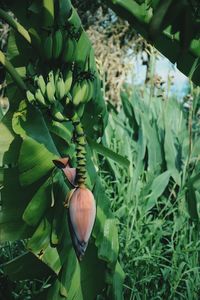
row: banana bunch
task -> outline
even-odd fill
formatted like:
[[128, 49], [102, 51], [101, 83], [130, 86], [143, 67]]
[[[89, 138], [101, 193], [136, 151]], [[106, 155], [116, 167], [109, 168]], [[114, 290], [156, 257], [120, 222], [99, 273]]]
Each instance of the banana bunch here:
[[42, 75], [36, 76], [34, 79], [35, 87], [36, 87], [34, 95], [31, 91], [27, 91], [27, 97], [28, 101], [32, 104], [37, 103], [42, 106], [45, 107], [53, 105], [58, 101], [58, 102], [62, 100], [63, 98], [67, 96], [71, 88], [73, 80], [73, 73], [71, 69], [66, 70], [65, 72], [65, 76], [63, 76], [62, 71], [61, 73], [59, 69], [55, 72], [51, 70], [48, 74], [46, 81]]
[[62, 52], [63, 46], [63, 34], [62, 30], [58, 29], [58, 30], [54, 32], [49, 34], [44, 40], [44, 56], [46, 60], [51, 60], [51, 59], [55, 60], [59, 59]]
[[47, 100], [50, 104], [54, 104], [57, 100], [61, 100], [65, 95], [65, 88], [64, 83], [60, 70], [58, 70], [55, 72], [51, 71], [49, 72], [47, 77], [46, 92], [46, 96]]
[[83, 104], [84, 104], [90, 101], [93, 97], [95, 89], [94, 82], [93, 80], [89, 79], [84, 79], [80, 81], [77, 81], [74, 85], [72, 89], [72, 101], [75, 106], [77, 106], [82, 103]]

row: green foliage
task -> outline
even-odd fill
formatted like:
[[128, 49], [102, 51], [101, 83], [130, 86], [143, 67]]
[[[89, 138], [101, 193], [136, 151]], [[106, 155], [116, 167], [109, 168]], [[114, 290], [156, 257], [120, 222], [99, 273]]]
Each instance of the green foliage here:
[[161, 0], [151, 1], [127, 0], [123, 1], [119, 0], [107, 0], [108, 5], [122, 17], [130, 22], [131, 25], [146, 39], [150, 42], [173, 63], [176, 63], [178, 68], [195, 83], [199, 85], [200, 63], [199, 65], [200, 53], [199, 28], [200, 15], [199, 5], [198, 1], [185, 1], [167, 0], [163, 1]]
[[[0, 186], [1, 198], [0, 221], [0, 243], [25, 239], [25, 249], [19, 257], [9, 257], [9, 261], [2, 266], [4, 273], [12, 280], [23, 280], [36, 278], [42, 282], [35, 299], [123, 299], [122, 290], [124, 275], [123, 267], [126, 273], [124, 297], [132, 299], [144, 299], [144, 296], [153, 299], [194, 299], [198, 297], [200, 280], [198, 263], [199, 259], [199, 148], [198, 124], [199, 91], [195, 92], [193, 102], [188, 111], [174, 97], [166, 100], [153, 96], [144, 90], [135, 89], [131, 96], [129, 92], [122, 94], [122, 108], [120, 112], [110, 109], [108, 128], [104, 131], [108, 120], [107, 110], [103, 99], [91, 43], [82, 27], [76, 11], [68, 0], [33, 2], [22, 0], [19, 6], [15, 0], [6, 2], [20, 23], [16, 22], [1, 11], [1, 16], [14, 28], [10, 31], [6, 56], [0, 51], [0, 60], [8, 72], [6, 94], [11, 106], [5, 117], [0, 111]], [[131, 22], [136, 20], [136, 26], [143, 35], [153, 40], [154, 44], [196, 82], [199, 83], [199, 42], [197, 41], [196, 20], [188, 3], [176, 5], [174, 1], [128, 1], [112, 1], [113, 7], [128, 18]], [[71, 187], [61, 170], [54, 168], [53, 160], [62, 157], [69, 157], [73, 166], [77, 166], [75, 145], [72, 140], [78, 141], [80, 169], [83, 174], [87, 171], [86, 184], [93, 192], [97, 206], [97, 214], [93, 233], [83, 262], [79, 263], [72, 246], [67, 220], [67, 210], [63, 205]], [[171, 18], [172, 9], [176, 9], [174, 16], [182, 17], [186, 25]], [[101, 161], [103, 170], [101, 181], [97, 172]], [[86, 167], [81, 155], [88, 157]], [[85, 148], [84, 131], [89, 144]], [[114, 218], [110, 208], [110, 202], [117, 218]], [[76, 136], [73, 140], [74, 129], [77, 125]], [[120, 264], [117, 260], [120, 246]], [[63, 80], [67, 80], [67, 93]], [[84, 90], [84, 100], [79, 98]], [[74, 103], [71, 95], [77, 96]], [[113, 176], [111, 181], [107, 172]], [[171, 51], [172, 37], [174, 46]], [[118, 226], [121, 230], [118, 238]], [[60, 101], [55, 103], [55, 98]]]
[[199, 216], [200, 212], [199, 197], [199, 154], [196, 150], [199, 144], [199, 122], [196, 114], [199, 110], [200, 98], [199, 89], [193, 90], [193, 102], [186, 106], [173, 97], [166, 99], [150, 95], [149, 90], [143, 87], [136, 87], [132, 89], [128, 86], [126, 92], [122, 92], [122, 108], [118, 113], [110, 107], [109, 120], [104, 137], [108, 145], [112, 150], [124, 155], [131, 161], [129, 174], [124, 168], [116, 164], [109, 165], [106, 158], [102, 163], [104, 169], [101, 173], [102, 182], [105, 188], [107, 196], [111, 199], [112, 208], [118, 220], [119, 224], [120, 261], [125, 273], [124, 294], [124, 299], [189, 299], [193, 300], [198, 298], [200, 281], [199, 272], [199, 257], [200, 253], [199, 232]]
[[[89, 40], [81, 25], [80, 19], [68, 0], [35, 2], [30, 3], [25, 0], [18, 5], [13, 1], [7, 1], [7, 5], [23, 26], [9, 18], [3, 18], [14, 28], [10, 31], [6, 56], [1, 52], [1, 62], [7, 70], [7, 85], [6, 95], [9, 99], [10, 107], [8, 112], [2, 119], [0, 125], [0, 155], [1, 179], [0, 243], [26, 239], [26, 252], [3, 265], [4, 272], [11, 280], [22, 280], [42, 277], [44, 282], [49, 279], [47, 286], [41, 288], [37, 295], [37, 299], [93, 299], [104, 292], [111, 299], [122, 299], [122, 286], [124, 274], [118, 261], [118, 239], [117, 226], [109, 205], [109, 201], [101, 184], [96, 169], [99, 163], [94, 147], [87, 146], [86, 150], [81, 146], [81, 154], [87, 152], [87, 179], [86, 184], [93, 192], [97, 205], [97, 215], [92, 237], [85, 256], [83, 262], [79, 263], [73, 249], [67, 221], [68, 211], [63, 205], [71, 188], [61, 170], [55, 168], [52, 160], [69, 156], [72, 163], [76, 167], [76, 155], [75, 146], [72, 139], [74, 132], [73, 124], [70, 119], [75, 113], [80, 115], [86, 137], [91, 140], [101, 138], [107, 122], [107, 113], [100, 87], [100, 82], [95, 64], [94, 54]], [[63, 78], [66, 73], [73, 70], [73, 79], [68, 90], [79, 80], [79, 74], [87, 74], [91, 70], [83, 68], [93, 68], [94, 76], [84, 78], [93, 88], [89, 103], [84, 104], [80, 114], [80, 107], [76, 107], [77, 112], [73, 113], [74, 107], [69, 106], [70, 94], [68, 99], [63, 91]], [[63, 63], [61, 54], [63, 44], [68, 42], [69, 35], [74, 40], [76, 49], [72, 64], [68, 61]], [[107, 149], [106, 155], [127, 165], [129, 161]], [[45, 94], [47, 86], [46, 77], [55, 89]], [[58, 112], [61, 116], [65, 113], [69, 117], [58, 119]], [[54, 105], [54, 97], [61, 102]], [[97, 145], [105, 151], [104, 147], [99, 144]], [[80, 144], [84, 137], [80, 136]], [[62, 83], [60, 87], [55, 84]], [[63, 9], [58, 11], [58, 6]], [[61, 31], [63, 35], [61, 40]]]

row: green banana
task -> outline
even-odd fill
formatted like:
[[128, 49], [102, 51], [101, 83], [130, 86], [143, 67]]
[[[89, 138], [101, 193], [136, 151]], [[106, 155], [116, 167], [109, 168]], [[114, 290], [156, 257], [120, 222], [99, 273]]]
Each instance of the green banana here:
[[66, 38], [65, 44], [63, 50], [62, 57], [62, 61], [66, 63], [72, 63], [74, 59], [75, 50], [77, 45], [77, 44], [76, 40], [70, 37]]
[[65, 84], [62, 77], [59, 77], [56, 83], [56, 94], [57, 98], [61, 100], [65, 95]]
[[65, 85], [65, 92], [66, 94], [70, 91], [73, 79], [73, 74], [72, 70], [68, 70], [66, 76], [64, 83]]
[[46, 91], [47, 97], [50, 103], [54, 103], [55, 101], [55, 88], [53, 84], [52, 86], [52, 82], [49, 81], [46, 86]]
[[52, 54], [53, 42], [52, 34], [51, 34], [45, 38], [44, 43], [44, 55], [46, 60], [50, 60], [52, 58]]
[[79, 100], [81, 97], [81, 89], [80, 82], [76, 82], [73, 86], [72, 91], [72, 102], [75, 103], [73, 104], [77, 106], [80, 102]]
[[26, 92], [26, 96], [28, 100], [31, 104], [35, 102], [35, 97], [29, 90]]
[[78, 41], [77, 46], [75, 50], [74, 56], [74, 60], [83, 68], [84, 68], [85, 63], [89, 55], [90, 55], [91, 49], [92, 46], [87, 34], [85, 31], [83, 31]]
[[53, 36], [53, 43], [52, 54], [54, 59], [58, 59], [61, 54], [63, 45], [63, 37], [62, 32], [60, 29], [56, 31]]
[[39, 75], [38, 79], [37, 80], [37, 84], [41, 91], [44, 96], [45, 94], [46, 88], [46, 84], [42, 75]]
[[35, 98], [41, 105], [46, 107], [47, 106], [43, 95], [42, 94], [41, 90], [39, 89], [37, 89], [35, 93]]
[[82, 82], [76, 82], [74, 86], [73, 85], [72, 94], [72, 101], [75, 106], [77, 106], [81, 103], [83, 103], [85, 102], [87, 98], [88, 88], [87, 82], [85, 80]]
[[50, 83], [51, 83], [54, 90], [55, 90], [55, 80], [53, 71], [50, 71], [48, 74], [48, 79]]

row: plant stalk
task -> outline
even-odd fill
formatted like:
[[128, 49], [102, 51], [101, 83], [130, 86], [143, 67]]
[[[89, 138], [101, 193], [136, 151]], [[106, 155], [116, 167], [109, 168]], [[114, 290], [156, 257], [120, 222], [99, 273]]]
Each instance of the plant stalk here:
[[6, 58], [3, 52], [0, 49], [0, 62], [5, 68], [11, 76], [21, 90], [25, 91], [26, 90], [26, 86], [24, 82], [14, 67]]
[[6, 12], [0, 8], [0, 18], [2, 19], [9, 25], [14, 29], [22, 36], [23, 36], [28, 43], [31, 44], [31, 38], [27, 30], [19, 23], [15, 20]]
[[82, 125], [78, 116], [76, 112], [75, 111], [73, 115], [71, 118], [74, 128], [75, 132], [76, 153], [77, 163], [77, 175], [76, 175], [78, 186], [83, 186], [85, 185], [86, 175], [86, 156], [85, 158], [86, 150], [85, 152], [86, 141], [84, 131]]

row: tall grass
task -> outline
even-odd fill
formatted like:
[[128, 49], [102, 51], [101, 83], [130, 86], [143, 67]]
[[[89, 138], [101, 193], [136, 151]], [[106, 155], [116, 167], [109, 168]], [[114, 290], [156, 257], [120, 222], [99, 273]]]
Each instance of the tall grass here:
[[124, 286], [124, 300], [141, 299], [181, 299], [194, 300], [200, 298], [200, 272], [199, 257], [200, 251], [199, 228], [199, 216], [200, 198], [198, 181], [188, 184], [193, 176], [198, 177], [199, 169], [199, 121], [198, 117], [200, 97], [198, 92], [193, 93], [193, 102], [188, 105], [186, 110], [183, 104], [173, 97], [166, 100], [162, 97], [152, 97], [149, 103], [149, 94], [147, 90], [135, 88], [131, 95], [129, 91], [121, 96], [123, 105], [120, 112], [116, 112], [111, 106], [109, 120], [109, 124], [104, 137], [106, 143], [114, 150], [128, 157], [131, 162], [131, 166], [129, 170], [124, 169], [105, 158], [102, 162], [101, 178], [109, 198], [112, 202], [112, 208], [118, 221], [120, 248], [120, 260], [126, 275]]

